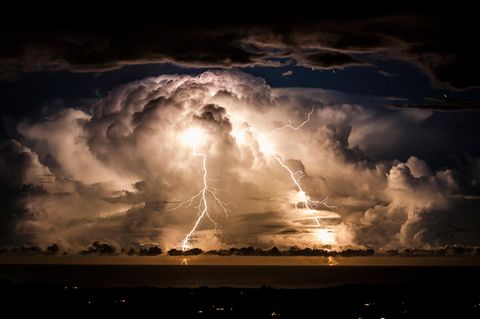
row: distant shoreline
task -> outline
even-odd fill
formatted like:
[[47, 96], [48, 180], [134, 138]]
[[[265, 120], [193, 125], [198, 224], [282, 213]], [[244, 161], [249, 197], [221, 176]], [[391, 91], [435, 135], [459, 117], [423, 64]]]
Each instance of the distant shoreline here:
[[212, 256], [208, 255], [188, 256], [128, 256], [124, 255], [110, 256], [55, 255], [51, 256], [45, 255], [0, 255], [0, 265], [12, 265], [17, 264], [32, 265], [36, 264], [45, 265], [168, 265], [191, 266], [211, 265], [230, 266], [260, 266], [264, 265], [269, 266], [476, 266], [480, 266], [480, 256], [386, 256], [382, 255], [372, 256], [344, 257], [302, 256]]
[[335, 286], [347, 284], [367, 284], [410, 285], [428, 287], [439, 285], [472, 285], [479, 288], [480, 283], [480, 267], [458, 265], [454, 266], [426, 265], [421, 267], [409, 265], [398, 266], [360, 265], [348, 265], [336, 267], [304, 265], [300, 264], [294, 265], [208, 265], [182, 266], [178, 264], [165, 265], [111, 264], [75, 264], [2, 264], [0, 268], [0, 278], [9, 280], [14, 283], [47, 284], [83, 287], [161, 287], [192, 288], [204, 286], [213, 287], [238, 287], [257, 288], [263, 286], [278, 288], [318, 288]]

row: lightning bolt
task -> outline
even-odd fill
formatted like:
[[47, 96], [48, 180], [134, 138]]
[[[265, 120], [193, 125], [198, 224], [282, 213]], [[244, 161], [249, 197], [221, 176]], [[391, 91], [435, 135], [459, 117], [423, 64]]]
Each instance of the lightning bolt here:
[[[279, 155], [275, 154], [273, 156], [282, 167], [289, 173], [290, 177], [298, 191], [299, 191], [300, 197], [302, 201], [295, 203], [295, 208], [298, 209], [298, 203], [302, 203], [308, 211], [313, 211], [318, 209], [312, 207], [315, 207], [322, 205], [330, 209], [333, 209], [337, 207], [328, 204], [328, 197], [320, 201], [315, 201], [311, 200], [307, 193], [303, 189], [300, 183], [300, 179], [304, 176], [304, 172], [300, 171], [293, 172], [283, 161]], [[315, 217], [314, 219], [317, 225], [320, 226], [319, 218]], [[296, 175], [300, 174], [297, 179]]]
[[[192, 153], [193, 157], [200, 157], [202, 165], [202, 176], [203, 188], [189, 199], [170, 209], [167, 211], [174, 211], [183, 208], [189, 208], [193, 207], [197, 209], [198, 216], [194, 224], [188, 233], [184, 237], [178, 246], [181, 250], [185, 251], [191, 248], [191, 241], [201, 222], [205, 218], [212, 222], [216, 230], [221, 232], [219, 224], [211, 217], [210, 213], [211, 207], [209, 207], [208, 194], [212, 197], [213, 203], [218, 205], [227, 217], [230, 210], [228, 207], [231, 203], [227, 203], [221, 200], [218, 196], [215, 188], [211, 188], [208, 184], [207, 154], [197, 151], [198, 136], [194, 136], [192, 141], [189, 142], [192, 144]], [[294, 172], [287, 166], [279, 155], [272, 151], [272, 156], [279, 164], [283, 168], [287, 171], [298, 192], [301, 201], [294, 203], [297, 210], [300, 203], [309, 211], [315, 211], [317, 207], [322, 206], [332, 209], [337, 207], [328, 204], [328, 198], [318, 201], [312, 200], [303, 189], [300, 183], [301, 179], [305, 176], [304, 172], [300, 170]], [[290, 119], [287, 124], [273, 129], [265, 136], [271, 136], [280, 131], [286, 129], [299, 130], [309, 122], [316, 106], [313, 106], [306, 119], [298, 125], [294, 126]], [[256, 128], [249, 126], [241, 131], [249, 131], [253, 133], [256, 138], [260, 143], [263, 139], [261, 135]], [[316, 225], [320, 226], [319, 218], [315, 216]], [[202, 132], [195, 132], [199, 134]]]
[[196, 201], [198, 203], [195, 207], [198, 211], [198, 216], [196, 221], [190, 231], [185, 236], [179, 245], [179, 248], [185, 251], [191, 248], [190, 243], [194, 234], [202, 221], [205, 217], [213, 223], [216, 231], [220, 231], [220, 226], [211, 216], [209, 212], [210, 208], [208, 204], [207, 195], [209, 194], [212, 196], [213, 200], [223, 211], [227, 217], [230, 210], [228, 207], [231, 203], [227, 203], [223, 201], [218, 197], [215, 189], [208, 186], [207, 154], [198, 152], [195, 143], [192, 149], [193, 150], [192, 155], [195, 157], [200, 157], [202, 164], [202, 174], [203, 188], [189, 199], [170, 209], [169, 211], [177, 210], [183, 207], [192, 207]]
[[315, 106], [312, 106], [312, 108], [310, 112], [308, 114], [306, 120], [303, 121], [303, 122], [296, 126], [293, 126], [291, 120], [289, 119], [287, 124], [283, 126], [275, 128], [267, 134], [267, 136], [271, 136], [277, 132], [287, 128], [295, 130], [297, 130], [301, 128], [309, 122], [313, 113], [315, 109]]
[[[335, 209], [336, 207], [328, 203], [328, 198], [319, 201], [317, 200], [312, 200], [308, 195], [303, 189], [299, 181], [305, 176], [304, 172], [300, 170], [295, 172], [290, 169], [285, 163], [279, 155], [272, 151], [272, 156], [279, 164], [279, 165], [287, 171], [294, 185], [298, 190], [301, 201], [295, 203], [295, 207], [297, 210], [300, 203], [309, 211], [315, 211], [319, 206], [323, 206], [329, 209]], [[306, 124], [310, 122], [313, 113], [315, 109], [315, 106], [312, 106], [312, 108], [308, 114], [306, 119], [298, 125], [294, 126], [291, 120], [288, 120], [288, 124], [275, 128], [265, 136], [271, 136], [280, 131], [286, 129], [298, 130], [305, 126]], [[247, 130], [253, 133], [256, 137], [258, 141], [262, 142], [263, 138], [259, 131], [253, 127], [248, 127], [243, 130]], [[315, 217], [314, 219], [317, 225], [320, 226], [319, 218]]]
[[[336, 207], [328, 203], [328, 198], [318, 201], [312, 200], [308, 195], [303, 189], [300, 183], [301, 178], [305, 176], [304, 172], [299, 170], [299, 171], [294, 172], [286, 165], [282, 159], [278, 154], [274, 153], [273, 158], [288, 172], [291, 179], [293, 183], [297, 189], [302, 200], [299, 202], [295, 203], [295, 208], [298, 209], [298, 204], [301, 202], [308, 211], [315, 211], [318, 206], [324, 206], [329, 209], [335, 209]], [[315, 106], [312, 106], [312, 108], [303, 122], [296, 126], [293, 126], [291, 120], [288, 120], [288, 124], [274, 129], [267, 135], [270, 136], [281, 130], [287, 129], [298, 130], [304, 126], [311, 120], [311, 116], [315, 110]], [[318, 227], [320, 227], [319, 217], [315, 217], [314, 219]]]

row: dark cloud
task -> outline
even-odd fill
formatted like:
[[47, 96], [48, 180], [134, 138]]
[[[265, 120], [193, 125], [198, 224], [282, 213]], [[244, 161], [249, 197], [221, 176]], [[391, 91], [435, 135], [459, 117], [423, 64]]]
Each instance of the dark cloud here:
[[480, 101], [476, 100], [462, 99], [443, 97], [445, 98], [425, 98], [419, 103], [413, 103], [409, 101], [405, 103], [398, 103], [389, 105], [390, 108], [397, 109], [418, 109], [422, 110], [443, 111], [447, 112], [451, 111], [474, 110], [480, 110]]
[[96, 241], [92, 243], [92, 245], [88, 247], [88, 249], [81, 251], [82, 256], [83, 255], [115, 255], [117, 250], [116, 247], [107, 243], [103, 243]]
[[379, 15], [346, 15], [342, 17], [321, 15], [317, 18], [261, 19], [240, 22], [235, 19], [202, 19], [170, 21], [145, 17], [128, 24], [122, 19], [113, 19], [104, 25], [93, 22], [90, 26], [70, 24], [64, 26], [27, 21], [20, 27], [16, 24], [7, 24], [0, 34], [0, 67], [2, 79], [13, 77], [22, 72], [66, 69], [78, 72], [100, 72], [120, 67], [124, 65], [169, 62], [191, 67], [217, 67], [228, 68], [238, 66], [279, 66], [291, 60], [303, 66], [324, 69], [333, 69], [372, 63], [380, 56], [403, 60], [417, 66], [427, 73], [435, 86], [462, 89], [480, 86], [477, 74], [480, 70], [478, 46], [473, 45], [476, 34], [475, 20], [468, 16], [461, 17], [453, 15], [387, 14]]
[[379, 73], [378, 74], [382, 75], [386, 77], [394, 77], [398, 75], [396, 74], [381, 70], [377, 72]]
[[28, 218], [29, 211], [25, 204], [28, 199], [38, 194], [44, 194], [42, 186], [37, 183], [43, 179], [48, 180], [50, 172], [39, 163], [37, 155], [29, 149], [14, 140], [10, 140], [0, 144], [0, 205], [1, 209], [0, 216], [0, 243], [4, 244], [7, 243], [12, 244], [12, 240], [16, 240], [28, 242], [32, 239], [26, 233], [26, 237], [20, 238], [13, 236], [18, 222], [24, 218]]
[[10, 49], [0, 51], [1, 70], [4, 77], [14, 75], [18, 72], [28, 72], [44, 69], [57, 70], [66, 69], [79, 72], [99, 72], [114, 69], [129, 64], [144, 64], [149, 63], [172, 62], [187, 66], [206, 67], [226, 67], [252, 65], [256, 63], [269, 64], [261, 54], [249, 51], [242, 47], [240, 42], [242, 35], [235, 29], [224, 29], [216, 32], [210, 28], [191, 29], [177, 25], [161, 25], [159, 26], [147, 26], [130, 30], [107, 29], [100, 32], [69, 30], [33, 29], [11, 34], [3, 34], [0, 38], [0, 47]]
[[194, 119], [200, 123], [208, 126], [212, 125], [228, 132], [230, 132], [231, 128], [231, 124], [230, 120], [227, 115], [226, 108], [213, 104], [206, 104], [201, 110], [200, 116], [194, 115]]
[[353, 57], [352, 55], [338, 52], [314, 52], [316, 53], [311, 53], [299, 55], [296, 59], [298, 62], [298, 64], [307, 67], [312, 67], [320, 69], [336, 69], [343, 68], [351, 66], [357, 66], [368, 65], [370, 64]]

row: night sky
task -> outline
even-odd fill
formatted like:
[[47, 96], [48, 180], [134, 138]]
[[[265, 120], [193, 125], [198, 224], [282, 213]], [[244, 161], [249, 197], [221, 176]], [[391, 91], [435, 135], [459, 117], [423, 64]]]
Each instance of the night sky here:
[[340, 13], [329, 8], [320, 14], [294, 9], [277, 14], [252, 14], [243, 7], [235, 17], [212, 12], [190, 16], [166, 7], [157, 11], [144, 6], [113, 13], [108, 7], [79, 9], [76, 14], [36, 13], [13, 15], [2, 22], [0, 33], [0, 246], [34, 245], [44, 247], [56, 243], [65, 251], [79, 251], [97, 240], [122, 248], [156, 245], [163, 248], [200, 246], [209, 249], [251, 245], [257, 247], [369, 247], [380, 249], [433, 248], [448, 245], [478, 246], [480, 242], [480, 63], [476, 19], [456, 10], [441, 12], [402, 10], [355, 11]]

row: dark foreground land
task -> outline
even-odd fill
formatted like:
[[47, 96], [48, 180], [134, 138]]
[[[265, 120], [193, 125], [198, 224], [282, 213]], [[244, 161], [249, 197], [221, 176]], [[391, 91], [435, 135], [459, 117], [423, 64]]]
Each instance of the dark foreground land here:
[[418, 289], [414, 287], [407, 287], [372, 285], [349, 285], [317, 289], [277, 289], [265, 287], [259, 288], [151, 288], [107, 288], [69, 287], [25, 284], [17, 285], [1, 282], [1, 303], [3, 311], [11, 310], [17, 313], [53, 314], [61, 310], [68, 314], [96, 314], [104, 312], [113, 315], [123, 315], [130, 314], [139, 317], [154, 315], [159, 318], [380, 318], [480, 318], [480, 298], [478, 290], [460, 289], [455, 290], [443, 289]]
[[[244, 287], [205, 287], [187, 288], [158, 286], [128, 287], [94, 285], [81, 285], [77, 278], [98, 276], [99, 270], [103, 276], [109, 273], [115, 275], [139, 277], [131, 268], [113, 267], [88, 268], [82, 267], [52, 267], [62, 278], [62, 272], [75, 271], [76, 277], [71, 274], [63, 278], [71, 278], [63, 284], [47, 276], [53, 276], [45, 270], [35, 272], [36, 266], [25, 268], [18, 266], [1, 266], [0, 273], [10, 278], [17, 268], [17, 279], [0, 279], [0, 305], [4, 313], [26, 313], [69, 316], [74, 315], [128, 315], [137, 318], [151, 316], [162, 318], [378, 318], [480, 318], [480, 306], [479, 267], [471, 267], [373, 268], [369, 267], [364, 269], [346, 267], [335, 269], [325, 267], [316, 269], [320, 273], [325, 273], [329, 276], [340, 276], [342, 282], [332, 286], [322, 286], [321, 282], [316, 283], [320, 288], [296, 288], [292, 285], [272, 288], [274, 277], [265, 277], [267, 285], [254, 288]], [[342, 273], [354, 272], [355, 277], [365, 275], [364, 283], [350, 283]], [[168, 277], [174, 277], [175, 272], [168, 267], [144, 268], [144, 271], [168, 272]], [[252, 274], [256, 268], [227, 268], [233, 277], [237, 272]], [[298, 276], [297, 272], [306, 272], [307, 268], [295, 267], [289, 270], [293, 277]], [[25, 269], [30, 269], [35, 275], [22, 281], [18, 275], [26, 276]], [[264, 268], [265, 273], [271, 273], [273, 268]], [[194, 274], [200, 274], [203, 270], [199, 267]], [[381, 280], [373, 280], [376, 272]], [[281, 276], [288, 276], [288, 268]], [[392, 275], [397, 280], [387, 281]], [[208, 268], [211, 277], [216, 275]], [[223, 268], [217, 268], [220, 275]], [[310, 268], [310, 276], [315, 270]], [[47, 281], [56, 281], [52, 285]]]

